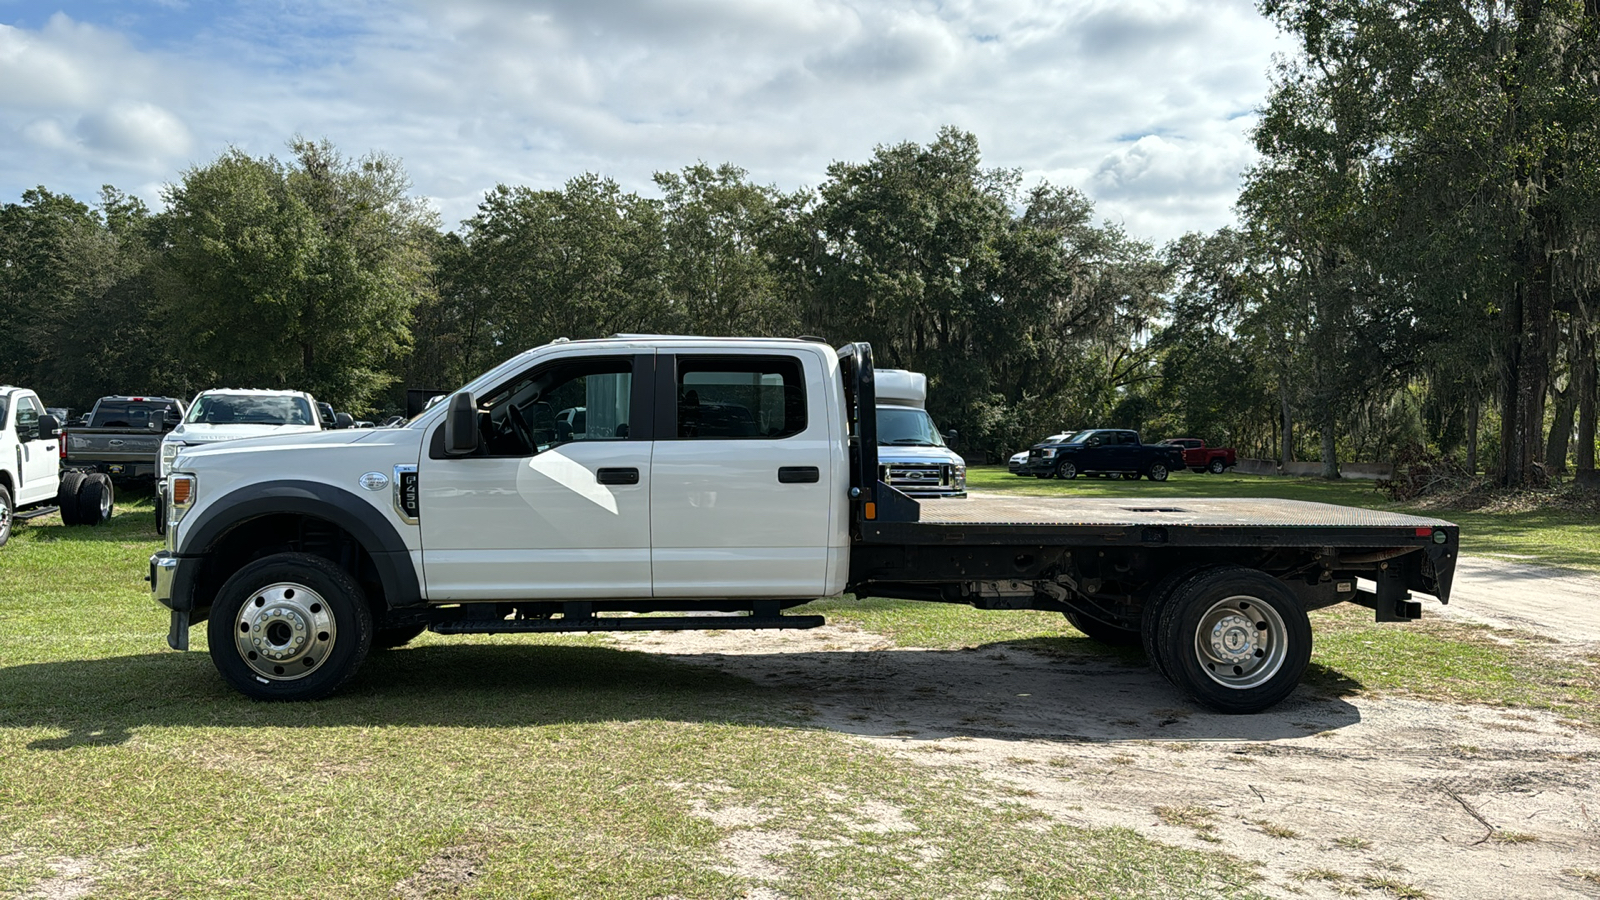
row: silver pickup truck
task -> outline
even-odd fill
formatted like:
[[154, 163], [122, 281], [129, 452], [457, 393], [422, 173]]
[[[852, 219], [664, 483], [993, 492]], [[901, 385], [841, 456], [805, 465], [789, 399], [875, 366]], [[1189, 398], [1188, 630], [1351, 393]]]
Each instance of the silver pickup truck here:
[[164, 435], [182, 421], [185, 406], [180, 399], [166, 397], [113, 396], [100, 398], [86, 418], [87, 425], [63, 430], [62, 468], [88, 473], [99, 472], [121, 479], [153, 479], [157, 477], [161, 443]]

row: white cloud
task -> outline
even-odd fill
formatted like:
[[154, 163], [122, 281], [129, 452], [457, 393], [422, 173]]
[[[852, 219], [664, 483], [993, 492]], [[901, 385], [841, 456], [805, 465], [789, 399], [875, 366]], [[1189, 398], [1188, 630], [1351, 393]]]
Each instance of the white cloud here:
[[637, 190], [651, 190], [650, 174], [696, 162], [733, 162], [786, 189], [819, 184], [832, 160], [864, 160], [876, 144], [927, 140], [948, 123], [977, 133], [989, 165], [1021, 168], [1031, 181], [1045, 176], [1084, 189], [1110, 215], [1159, 243], [1192, 228], [1212, 229], [1227, 222], [1239, 171], [1252, 157], [1237, 116], [1260, 103], [1276, 38], [1246, 0], [1113, 0], [1067, 5], [1040, 0], [696, 0], [668, 5], [641, 0], [597, 4], [589, 0], [288, 0], [283, 7], [231, 6], [188, 38], [132, 43], [113, 28], [56, 17], [39, 30], [0, 26], [0, 172], [0, 199], [40, 181], [60, 191], [92, 193], [102, 181], [146, 183], [152, 165], [166, 165], [169, 178], [233, 145], [255, 154], [282, 153], [290, 136], [327, 137], [348, 154], [380, 149], [402, 158], [420, 193], [436, 199], [447, 224], [470, 216], [483, 192], [499, 182], [552, 186], [587, 170], [606, 174]]

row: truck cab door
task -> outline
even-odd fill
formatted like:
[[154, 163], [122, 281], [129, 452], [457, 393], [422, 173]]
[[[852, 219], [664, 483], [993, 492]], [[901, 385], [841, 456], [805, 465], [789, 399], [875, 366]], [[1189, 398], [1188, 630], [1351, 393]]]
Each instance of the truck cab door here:
[[576, 353], [537, 363], [478, 396], [479, 447], [473, 455], [452, 458], [443, 451], [443, 424], [436, 427], [418, 467], [423, 567], [431, 601], [478, 600], [649, 598], [650, 594], [650, 526], [651, 424], [654, 354], [621, 353]]
[[832, 483], [834, 442], [820, 386], [831, 384], [815, 354], [711, 349], [703, 353], [686, 350], [658, 355], [657, 438], [652, 465], [650, 510], [654, 595], [658, 598], [816, 597], [824, 593], [828, 573], [831, 497], [839, 486]]
[[56, 496], [59, 485], [59, 436], [45, 436], [39, 426], [43, 408], [38, 399], [22, 393], [15, 400], [14, 427], [17, 446], [17, 463], [19, 479], [15, 500], [18, 506], [46, 501]]

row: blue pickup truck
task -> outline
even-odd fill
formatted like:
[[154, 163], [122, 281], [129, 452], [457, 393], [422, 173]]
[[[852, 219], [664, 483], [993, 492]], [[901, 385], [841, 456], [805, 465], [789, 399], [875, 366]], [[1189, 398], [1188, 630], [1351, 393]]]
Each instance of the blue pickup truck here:
[[1142, 443], [1136, 431], [1117, 429], [1090, 429], [1068, 435], [1064, 440], [1043, 442], [1030, 448], [1027, 461], [1017, 473], [1046, 479], [1052, 477], [1071, 479], [1081, 474], [1119, 475], [1128, 480], [1137, 480], [1141, 475], [1152, 481], [1165, 481], [1170, 472], [1183, 470], [1185, 465], [1182, 449], [1174, 446]]

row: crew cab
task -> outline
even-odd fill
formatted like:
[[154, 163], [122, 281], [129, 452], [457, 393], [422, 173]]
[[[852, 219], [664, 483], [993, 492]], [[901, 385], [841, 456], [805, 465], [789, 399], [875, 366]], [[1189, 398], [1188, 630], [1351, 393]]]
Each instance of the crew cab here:
[[46, 410], [35, 391], [0, 384], [0, 547], [8, 541], [15, 523], [61, 511], [64, 524], [100, 524], [110, 519], [115, 501], [111, 481], [104, 474], [61, 473], [59, 447], [61, 422]]
[[[206, 623], [210, 656], [225, 682], [254, 699], [304, 700], [326, 696], [354, 676], [370, 650], [402, 645], [427, 629], [439, 634], [810, 628], [824, 619], [784, 610], [840, 593], [1009, 609], [1053, 610], [1099, 641], [1142, 644], [1157, 670], [1198, 703], [1231, 713], [1265, 709], [1292, 691], [1311, 657], [1309, 610], [1347, 600], [1369, 607], [1380, 622], [1419, 618], [1412, 590], [1448, 600], [1459, 539], [1457, 526], [1434, 519], [1296, 501], [1156, 500], [985, 497], [921, 503], [877, 479], [879, 447], [871, 347], [861, 343], [835, 349], [814, 340], [622, 336], [547, 344], [511, 358], [398, 428], [330, 431], [183, 448], [172, 464], [166, 547], [149, 560], [153, 596], [170, 614], [169, 646], [187, 650], [191, 626]], [[583, 407], [583, 428], [561, 428], [558, 412]]]
[[1142, 475], [1152, 481], [1165, 481], [1171, 471], [1184, 469], [1182, 449], [1166, 445], [1141, 443], [1137, 431], [1117, 429], [1092, 429], [1078, 432], [1057, 443], [1044, 443], [1030, 449], [1028, 462], [1019, 470], [1019, 474], [1030, 474], [1040, 478], [1074, 479], [1081, 474], [1120, 475], [1125, 479], [1136, 480]]
[[1163, 445], [1176, 446], [1182, 450], [1185, 465], [1194, 472], [1207, 472], [1220, 475], [1237, 464], [1236, 449], [1207, 446], [1203, 439], [1195, 438], [1170, 438], [1158, 442]]
[[99, 471], [115, 478], [152, 479], [158, 476], [161, 446], [164, 435], [180, 423], [184, 414], [183, 402], [177, 398], [136, 396], [110, 396], [99, 398], [88, 415], [86, 425], [68, 428], [62, 435], [62, 462], [64, 467], [86, 473]]

